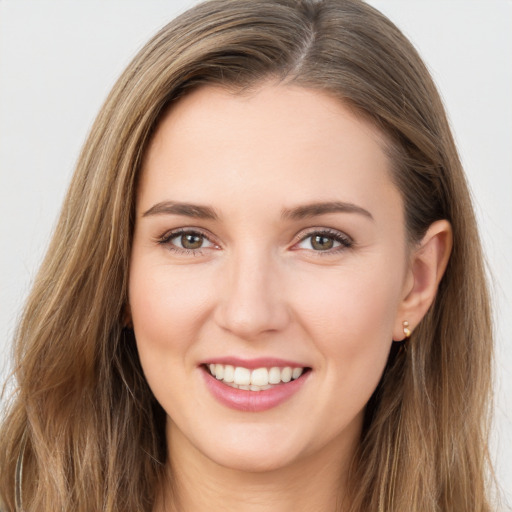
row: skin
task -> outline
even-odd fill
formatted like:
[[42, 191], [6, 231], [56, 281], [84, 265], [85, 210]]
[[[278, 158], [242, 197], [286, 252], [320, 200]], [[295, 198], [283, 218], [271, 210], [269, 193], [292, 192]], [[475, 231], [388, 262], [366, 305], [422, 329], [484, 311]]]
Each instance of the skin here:
[[[385, 140], [378, 130], [352, 113], [341, 102], [325, 94], [293, 86], [265, 84], [249, 94], [234, 94], [220, 88], [204, 87], [181, 99], [163, 118], [147, 151], [138, 191], [129, 288], [129, 309], [143, 369], [152, 391], [168, 415], [167, 428], [170, 466], [176, 491], [165, 490], [155, 510], [229, 510], [262, 511], [335, 510], [346, 493], [348, 467], [357, 447], [365, 405], [380, 380], [392, 341], [404, 339], [402, 321], [407, 320], [412, 330], [429, 308], [448, 259], [451, 241], [449, 224], [443, 220], [432, 225], [421, 244], [412, 248], [407, 245], [401, 195], [390, 179], [391, 165], [384, 149]], [[306, 382], [289, 400], [269, 410], [255, 413], [233, 410], [218, 402], [205, 386], [202, 361], [233, 355], [241, 358], [274, 357], [295, 361], [312, 369]], [[324, 202], [344, 202], [364, 210], [323, 212], [302, 218], [282, 217], [283, 210]], [[198, 218], [188, 214], [163, 212], [153, 207], [169, 200], [211, 207], [217, 218]], [[184, 227], [202, 235], [195, 239], [202, 247], [186, 251], [180, 247], [181, 235], [172, 238], [168, 234]], [[322, 247], [313, 246], [311, 234], [327, 231]]]

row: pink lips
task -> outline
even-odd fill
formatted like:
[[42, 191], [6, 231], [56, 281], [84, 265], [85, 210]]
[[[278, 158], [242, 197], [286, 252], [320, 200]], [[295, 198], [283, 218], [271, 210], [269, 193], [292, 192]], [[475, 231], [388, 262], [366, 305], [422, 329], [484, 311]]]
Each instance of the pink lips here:
[[[207, 387], [214, 397], [222, 404], [232, 409], [248, 412], [260, 412], [268, 410], [277, 406], [289, 399], [298, 392], [309, 376], [311, 372], [309, 371], [304, 372], [300, 377], [287, 383], [278, 384], [267, 390], [255, 391], [237, 389], [227, 385], [213, 377], [203, 365], [203, 375]], [[267, 358], [248, 360], [242, 360], [235, 358], [224, 358], [210, 361], [204, 364], [218, 363], [226, 365], [241, 366], [250, 369], [275, 366], [282, 367], [288, 366], [293, 367], [303, 367], [295, 362]]]

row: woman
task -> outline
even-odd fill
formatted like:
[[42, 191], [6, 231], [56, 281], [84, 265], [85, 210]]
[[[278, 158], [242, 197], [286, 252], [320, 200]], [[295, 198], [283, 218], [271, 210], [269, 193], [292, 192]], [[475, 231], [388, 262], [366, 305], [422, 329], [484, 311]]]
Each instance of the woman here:
[[487, 410], [491, 359], [489, 304], [474, 216], [465, 181], [439, 96], [422, 62], [404, 36], [378, 12], [358, 1], [210, 1], [189, 11], [163, 29], [135, 58], [108, 97], [81, 155], [56, 232], [26, 308], [17, 336], [18, 392], [1, 430], [0, 493], [6, 510], [228, 510], [242, 506], [244, 510], [398, 510], [491, 511], [485, 487]]

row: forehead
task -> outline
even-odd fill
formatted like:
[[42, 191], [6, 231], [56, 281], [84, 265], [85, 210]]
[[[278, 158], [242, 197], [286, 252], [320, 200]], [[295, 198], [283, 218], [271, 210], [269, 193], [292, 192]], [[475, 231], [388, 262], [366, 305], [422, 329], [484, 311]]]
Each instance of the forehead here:
[[398, 194], [390, 177], [391, 164], [385, 149], [385, 137], [368, 121], [358, 116], [338, 99], [321, 92], [290, 85], [264, 85], [246, 94], [239, 94], [217, 87], [204, 86], [183, 98], [170, 108], [160, 123], [146, 152], [138, 194], [138, 204], [165, 199], [165, 193], [178, 194], [183, 200], [209, 203], [216, 199], [228, 206], [239, 198], [265, 203], [273, 198], [282, 202], [306, 202], [314, 200], [347, 200], [369, 204], [386, 191]]

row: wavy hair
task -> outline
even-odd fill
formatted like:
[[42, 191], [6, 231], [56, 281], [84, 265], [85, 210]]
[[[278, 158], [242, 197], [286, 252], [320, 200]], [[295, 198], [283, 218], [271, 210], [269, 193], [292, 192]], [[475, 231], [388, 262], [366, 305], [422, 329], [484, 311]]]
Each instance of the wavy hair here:
[[407, 232], [411, 243], [418, 242], [432, 222], [445, 218], [453, 225], [454, 249], [433, 305], [412, 335], [407, 350], [390, 359], [381, 381], [368, 406], [360, 447], [352, 466], [351, 510], [355, 512], [490, 512], [487, 490], [488, 459], [487, 442], [492, 353], [490, 309], [481, 248], [468, 188], [439, 94], [426, 68], [410, 42], [388, 19], [360, 0], [210, 0], [191, 9], [163, 28], [138, 54], [115, 85], [98, 116], [81, 153], [53, 238], [34, 284], [15, 337], [15, 391], [0, 429], [0, 498], [6, 511], [47, 511], [106, 512], [151, 511], [166, 462], [165, 415], [149, 389], [141, 369], [132, 333], [123, 329], [134, 215], [134, 199], [143, 153], [168, 105], [197, 87], [213, 83], [239, 92], [269, 79], [329, 93], [376, 125], [389, 139], [394, 181], [404, 200]]

